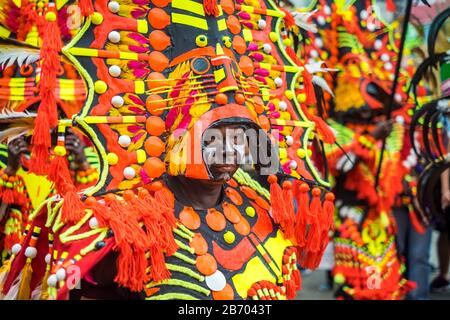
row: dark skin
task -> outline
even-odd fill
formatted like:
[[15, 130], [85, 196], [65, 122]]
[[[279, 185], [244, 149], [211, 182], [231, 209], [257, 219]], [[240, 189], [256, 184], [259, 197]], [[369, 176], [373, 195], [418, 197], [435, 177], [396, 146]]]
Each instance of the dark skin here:
[[[21, 164], [21, 156], [29, 152], [29, 146], [23, 135], [11, 141], [8, 145], [8, 157], [7, 166], [4, 171], [7, 175], [11, 176], [16, 174]], [[90, 167], [83, 150], [85, 146], [76, 134], [69, 128], [66, 133], [65, 142], [65, 146], [69, 154], [71, 154], [77, 170], [86, 170]]]
[[[212, 162], [207, 164], [208, 168], [215, 179], [206, 180], [192, 179], [182, 176], [168, 176], [167, 181], [169, 187], [172, 191], [178, 201], [195, 209], [204, 210], [216, 206], [221, 199], [223, 186], [234, 174], [238, 168], [237, 153], [230, 155], [228, 150], [227, 158], [234, 161], [228, 161], [225, 164]], [[244, 132], [237, 126], [226, 125], [216, 127], [222, 134], [225, 138], [227, 129], [229, 134], [234, 134], [238, 136]], [[205, 141], [205, 146], [211, 145], [215, 140]], [[226, 151], [222, 149], [222, 154], [225, 158]], [[237, 140], [242, 141], [245, 140], [238, 137]]]

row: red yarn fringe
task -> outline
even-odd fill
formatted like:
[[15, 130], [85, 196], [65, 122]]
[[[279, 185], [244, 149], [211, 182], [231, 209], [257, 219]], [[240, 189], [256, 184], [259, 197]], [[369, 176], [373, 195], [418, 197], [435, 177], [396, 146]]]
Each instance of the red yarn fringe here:
[[91, 15], [94, 11], [94, 7], [93, 6], [92, 1], [88, 0], [79, 0], [78, 5], [81, 11], [82, 15], [86, 17]]
[[217, 0], [204, 0], [203, 3], [205, 14], [209, 16], [215, 16], [215, 17], [219, 15], [219, 9], [217, 4]]

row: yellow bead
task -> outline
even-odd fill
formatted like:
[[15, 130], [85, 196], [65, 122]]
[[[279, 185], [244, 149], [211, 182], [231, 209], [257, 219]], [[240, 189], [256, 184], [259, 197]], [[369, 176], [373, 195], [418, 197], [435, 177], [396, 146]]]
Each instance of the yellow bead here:
[[306, 100], [306, 95], [305, 93], [301, 93], [297, 95], [297, 99], [299, 103], [304, 103]]
[[292, 100], [294, 96], [294, 93], [292, 91], [288, 90], [285, 91], [285, 96], [290, 100]]
[[66, 154], [66, 148], [63, 146], [56, 146], [54, 149], [54, 151], [55, 155], [60, 156], [65, 156]]
[[272, 42], [276, 42], [277, 41], [279, 36], [278, 35], [276, 32], [270, 32], [269, 36]]
[[306, 154], [306, 151], [303, 149], [298, 149], [297, 152], [297, 156], [300, 158], [305, 158]]
[[227, 231], [224, 235], [224, 239], [226, 243], [231, 244], [235, 241], [235, 236], [233, 232], [229, 231]]
[[109, 153], [107, 156], [107, 160], [109, 165], [116, 165], [118, 162], [118, 156], [114, 153]]
[[307, 153], [309, 158], [310, 157], [312, 156], [312, 150], [310, 150], [308, 149]]
[[334, 282], [338, 284], [343, 284], [345, 282], [345, 278], [343, 274], [339, 273], [335, 275], [334, 278]]
[[287, 157], [287, 149], [283, 148], [279, 148], [279, 157], [282, 159], [286, 159]]
[[254, 208], [249, 206], [249, 208], [248, 206], [245, 210], [246, 214], [250, 217], [254, 217], [255, 215], [255, 210]]
[[283, 44], [286, 46], [291, 46], [292, 41], [290, 41], [292, 40], [288, 38], [283, 40]]
[[315, 135], [314, 132], [311, 131], [308, 135], [308, 139], [310, 140], [314, 139]]
[[45, 14], [45, 20], [51, 22], [52, 22], [56, 21], [57, 17], [55, 13], [53, 12], [49, 12]]
[[99, 94], [102, 94], [106, 92], [108, 88], [107, 84], [103, 81], [99, 80], [95, 82], [94, 87], [95, 92]]
[[91, 17], [91, 19], [92, 23], [96, 25], [100, 25], [103, 21], [104, 19], [102, 14], [98, 12], [94, 12]]
[[137, 158], [137, 162], [140, 164], [145, 162], [147, 158], [146, 153], [143, 149], [140, 149], [136, 151]]

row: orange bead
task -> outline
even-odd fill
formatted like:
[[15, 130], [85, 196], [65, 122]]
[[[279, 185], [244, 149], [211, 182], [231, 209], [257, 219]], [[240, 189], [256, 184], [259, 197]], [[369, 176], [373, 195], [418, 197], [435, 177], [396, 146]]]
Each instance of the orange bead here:
[[263, 113], [265, 109], [264, 105], [259, 103], [255, 103], [254, 107], [255, 111], [259, 114]]
[[159, 158], [153, 157], [148, 159], [147, 159], [144, 164], [144, 169], [147, 175], [151, 178], [157, 178], [161, 176], [165, 171], [165, 165]]
[[245, 41], [241, 36], [237, 35], [235, 36], [234, 37], [232, 43], [233, 48], [235, 49], [237, 53], [242, 55], [243, 54], [245, 53], [247, 49], [247, 45]]
[[253, 200], [258, 196], [257, 192], [249, 187], [245, 186], [241, 186], [240, 188], [241, 192], [243, 192], [246, 196], [248, 198], [252, 200]]
[[157, 191], [163, 188], [163, 185], [161, 181], [155, 181], [151, 183], [147, 186], [147, 189], [150, 191]]
[[125, 190], [122, 195], [125, 200], [128, 201], [132, 200], [135, 196], [135, 193], [131, 190]]
[[253, 75], [254, 71], [254, 67], [252, 59], [247, 56], [243, 56], [240, 58], [239, 65], [240, 69], [241, 69], [244, 74], [244, 75], [248, 76], [248, 77]]
[[163, 29], [167, 27], [170, 23], [170, 17], [163, 9], [157, 8], [151, 9], [148, 15], [148, 20], [153, 29]]
[[270, 123], [269, 119], [265, 116], [264, 115], [260, 115], [258, 118], [259, 124], [262, 129], [266, 131], [268, 131], [270, 128]]
[[269, 184], [276, 183], [277, 183], [277, 182], [278, 179], [276, 175], [270, 175], [267, 179], [267, 180]]
[[282, 185], [283, 189], [284, 189], [288, 190], [292, 188], [292, 182], [287, 180], [283, 182]]
[[150, 33], [149, 40], [150, 45], [156, 50], [161, 51], [165, 50], [170, 44], [170, 38], [165, 32], [158, 30], [154, 30], [154, 31]]
[[163, 153], [165, 149], [165, 145], [163, 141], [159, 138], [154, 136], [150, 136], [145, 142], [144, 147], [147, 154], [153, 157], [158, 157]]
[[254, 199], [256, 203], [259, 207], [260, 207], [266, 210], [269, 210], [270, 208], [270, 204], [263, 198], [259, 196], [258, 196]]
[[227, 283], [225, 287], [223, 290], [219, 291], [212, 291], [212, 295], [214, 300], [233, 300], [234, 298], [234, 292], [232, 287], [228, 284]]
[[150, 53], [148, 58], [150, 67], [155, 71], [157, 72], [161, 72], [165, 70], [168, 66], [169, 64], [169, 60], [163, 53], [156, 51], [154, 51]]
[[140, 188], [138, 192], [138, 197], [141, 199], [143, 199], [149, 195], [149, 191], [148, 190], [144, 188]]
[[146, 124], [146, 129], [148, 133], [154, 136], [160, 136], [165, 130], [165, 125], [164, 121], [160, 118], [156, 116], [152, 116], [147, 119]]
[[159, 95], [153, 94], [147, 98], [146, 103], [146, 107], [150, 114], [155, 115], [161, 115], [164, 111], [164, 110], [167, 106], [167, 102]]
[[237, 188], [238, 186], [237, 182], [232, 178], [233, 179], [228, 180], [227, 183], [228, 185], [234, 188]]
[[188, 228], [192, 230], [195, 230], [199, 228], [201, 224], [200, 216], [196, 213], [194, 209], [190, 207], [184, 207], [181, 211], [179, 215], [179, 218], [182, 224]]
[[219, 104], [224, 105], [228, 102], [228, 98], [226, 94], [222, 93], [218, 93], [215, 97], [215, 101]]
[[195, 250], [195, 254], [200, 256], [206, 254], [208, 250], [208, 245], [206, 241], [201, 234], [197, 233], [196, 233], [189, 244], [189, 246]]
[[106, 202], [110, 202], [116, 199], [116, 197], [113, 193], [109, 193], [105, 195], [104, 198], [104, 199]]
[[232, 0], [221, 0], [220, 3], [220, 5], [225, 13], [229, 15], [231, 15], [234, 13], [235, 9], [234, 1]]
[[208, 212], [206, 216], [206, 220], [207, 224], [212, 230], [217, 231], [221, 231], [225, 229], [226, 225], [226, 221], [224, 215], [218, 211], [212, 208], [213, 209], [208, 209]]
[[207, 253], [205, 254], [197, 257], [196, 262], [196, 266], [200, 273], [201, 273], [206, 276], [212, 275], [217, 269], [217, 263], [215, 259], [212, 255], [211, 255]]
[[232, 204], [225, 202], [224, 202], [222, 206], [223, 206], [223, 209], [225, 217], [232, 223], [235, 224], [241, 221], [241, 215], [237, 207]]
[[247, 236], [250, 232], [250, 225], [247, 220], [246, 220], [243, 216], [237, 224], [234, 224], [235, 230], [240, 234], [244, 236]]
[[167, 87], [169, 86], [169, 82], [162, 73], [156, 72], [151, 72], [147, 79], [147, 84], [149, 88], [149, 89], [153, 89], [161, 87]]
[[244, 105], [245, 101], [245, 97], [244, 95], [240, 93], [236, 93], [235, 95], [235, 99], [236, 103], [241, 104], [239, 105]]
[[225, 189], [225, 192], [229, 199], [236, 205], [240, 206], [243, 202], [243, 200], [239, 193], [235, 190], [229, 187]]
[[309, 185], [306, 183], [302, 183], [300, 186], [300, 191], [303, 192], [308, 192], [310, 189]]
[[151, 1], [155, 6], [160, 7], [165, 7], [172, 1], [170, 0], [153, 0]]
[[241, 24], [236, 16], [232, 15], [230, 15], [227, 19], [226, 24], [231, 33], [236, 35], [240, 33], [241, 31]]
[[88, 197], [85, 201], [86, 205], [88, 206], [92, 206], [96, 204], [97, 202], [96, 198], [91, 196], [92, 197]]

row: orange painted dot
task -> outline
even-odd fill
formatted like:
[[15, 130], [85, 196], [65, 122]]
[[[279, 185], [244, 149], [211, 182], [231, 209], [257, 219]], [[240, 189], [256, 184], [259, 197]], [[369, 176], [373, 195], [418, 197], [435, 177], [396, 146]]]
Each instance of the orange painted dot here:
[[201, 234], [197, 233], [198, 234], [195, 234], [190, 243], [189, 246], [195, 250], [195, 254], [199, 256], [202, 255], [206, 254], [208, 250], [208, 245], [206, 241]]
[[223, 209], [225, 217], [232, 223], [234, 224], [239, 223], [241, 219], [241, 215], [237, 207], [232, 204], [225, 202], [223, 204]]
[[217, 269], [217, 263], [214, 257], [207, 253], [205, 254], [197, 257], [196, 262], [196, 266], [200, 273], [201, 273], [206, 276], [212, 275]]
[[259, 196], [258, 195], [255, 199], [256, 204], [262, 208], [266, 210], [269, 210], [270, 209], [270, 205], [266, 200]]
[[244, 105], [245, 101], [245, 97], [244, 95], [240, 93], [236, 93], [235, 95], [235, 99], [236, 103], [241, 104], [239, 105]]
[[[265, 109], [264, 105], [262, 103], [258, 103], [256, 100], [254, 106], [255, 111], [259, 114], [263, 113]], [[253, 97], [256, 98], [260, 98], [258, 97]]]
[[228, 185], [234, 188], [237, 188], [238, 186], [237, 182], [232, 178], [233, 179], [228, 180], [227, 183]]
[[262, 115], [261, 114], [258, 118], [259, 124], [263, 130], [267, 130], [266, 131], [270, 129], [270, 124], [269, 120], [266, 116]]
[[235, 230], [240, 234], [244, 236], [248, 235], [250, 232], [250, 225], [247, 220], [246, 220], [243, 216], [237, 224], [234, 224]]
[[159, 30], [155, 30], [150, 33], [149, 40], [150, 45], [156, 50], [161, 51], [165, 50], [170, 44], [170, 37], [164, 32]]
[[169, 82], [162, 73], [156, 72], [151, 72], [147, 79], [147, 84], [150, 89], [153, 89], [161, 87], [167, 87], [169, 86]]
[[224, 105], [228, 102], [228, 98], [226, 94], [222, 93], [218, 93], [215, 97], [215, 101], [219, 104]]
[[156, 51], [154, 51], [150, 53], [148, 58], [150, 67], [151, 67], [153, 71], [161, 72], [167, 68], [169, 64], [169, 60], [163, 53]]
[[225, 13], [229, 15], [231, 15], [234, 13], [235, 9], [234, 1], [232, 0], [221, 0], [220, 3], [220, 5]]
[[239, 206], [242, 205], [243, 201], [243, 200], [240, 194], [235, 190], [231, 188], [227, 188], [226, 187], [225, 192], [228, 197], [234, 204]]
[[146, 174], [151, 178], [157, 178], [161, 176], [165, 171], [165, 165], [160, 159], [155, 157], [151, 157], [146, 160], [144, 164], [144, 169]]
[[163, 120], [159, 117], [155, 116], [150, 116], [152, 117], [147, 118], [146, 125], [146, 129], [148, 133], [154, 136], [160, 136], [165, 130], [165, 124]]
[[152, 2], [155, 6], [160, 7], [165, 7], [173, 0], [152, 0]]
[[167, 27], [170, 23], [170, 17], [163, 9], [157, 8], [151, 9], [148, 15], [148, 20], [153, 29], [163, 29]]
[[200, 216], [196, 213], [194, 209], [190, 207], [184, 207], [182, 211], [180, 212], [179, 217], [180, 220], [183, 225], [192, 230], [195, 230], [199, 228], [201, 224]]
[[245, 41], [241, 36], [237, 35], [235, 36], [234, 36], [232, 44], [233, 48], [235, 49], [238, 54], [243, 54], [246, 52], [247, 48], [246, 42]]
[[217, 231], [221, 231], [225, 229], [226, 225], [226, 221], [224, 215], [218, 211], [212, 208], [207, 210], [209, 211], [208, 212], [206, 216], [206, 220], [207, 224], [212, 230]]
[[230, 284], [226, 284], [225, 288], [223, 290], [219, 291], [212, 291], [212, 295], [214, 300], [233, 300], [234, 298], [234, 291]]
[[239, 65], [240, 69], [241, 69], [244, 74], [244, 75], [248, 76], [248, 77], [253, 75], [254, 69], [254, 67], [253, 62], [251, 58], [247, 56], [243, 56], [240, 58]]
[[155, 115], [161, 115], [164, 111], [164, 110], [167, 106], [167, 102], [159, 95], [153, 94], [146, 99], [146, 107], [150, 114]]
[[150, 136], [145, 142], [144, 147], [147, 154], [153, 157], [158, 157], [163, 153], [165, 149], [165, 145], [163, 141], [159, 138], [154, 136]]
[[231, 33], [236, 35], [240, 33], [241, 31], [241, 24], [236, 16], [232, 15], [230, 15], [227, 19], [226, 24]]

